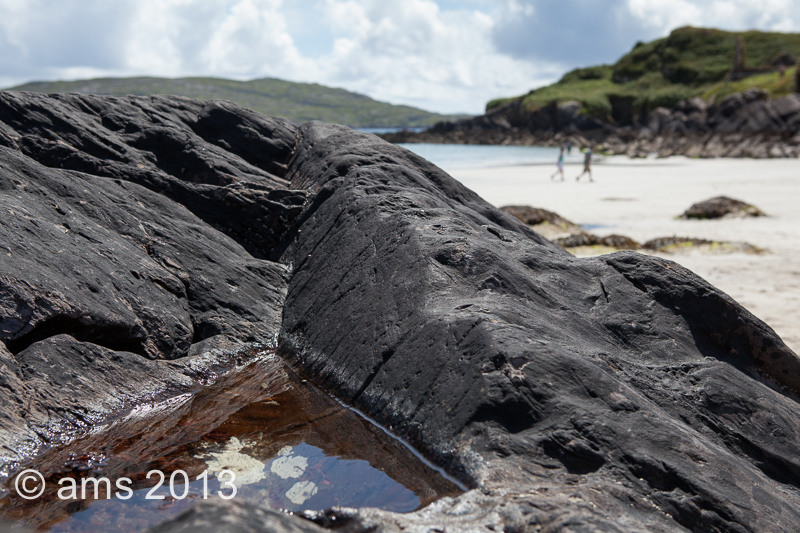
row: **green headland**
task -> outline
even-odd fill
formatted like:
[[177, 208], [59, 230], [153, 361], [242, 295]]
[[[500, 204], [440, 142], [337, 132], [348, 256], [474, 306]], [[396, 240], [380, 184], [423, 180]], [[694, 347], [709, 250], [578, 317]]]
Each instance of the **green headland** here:
[[603, 65], [573, 70], [556, 83], [516, 97], [496, 99], [487, 104], [487, 112], [510, 103], [520, 103], [520, 113], [531, 113], [551, 104], [574, 100], [582, 103], [582, 113], [614, 123], [615, 102], [627, 102], [626, 108], [642, 114], [661, 106], [670, 108], [680, 101], [693, 97], [718, 98], [753, 88], [767, 90], [771, 97], [783, 96], [796, 90], [796, 66], [800, 53], [800, 34], [752, 31], [744, 32], [730, 32], [713, 29], [684, 27], [675, 30], [667, 37], [647, 43], [637, 42], [632, 50], [612, 65]]
[[109, 95], [144, 95], [167, 94], [206, 100], [214, 99], [229, 100], [239, 105], [267, 115], [284, 117], [297, 124], [315, 120], [344, 124], [358, 128], [406, 128], [430, 126], [441, 120], [449, 120], [457, 117], [440, 115], [409, 106], [395, 105], [377, 101], [367, 96], [336, 88], [332, 88], [316, 84], [298, 83], [269, 78], [246, 81], [239, 81], [216, 78], [178, 78], [137, 77], [133, 78], [108, 78], [74, 81], [34, 82], [14, 87], [7, 90], [52, 93], [75, 93]]

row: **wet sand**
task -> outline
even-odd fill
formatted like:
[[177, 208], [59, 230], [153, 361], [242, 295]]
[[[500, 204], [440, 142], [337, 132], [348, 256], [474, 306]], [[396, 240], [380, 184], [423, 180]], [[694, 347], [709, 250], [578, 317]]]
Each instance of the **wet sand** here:
[[[720, 241], [743, 241], [768, 250], [764, 254], [754, 255], [741, 252], [723, 253], [695, 250], [660, 255], [682, 264], [725, 292], [772, 327], [795, 352], [800, 353], [800, 162], [794, 159], [771, 160], [717, 159], [700, 160], [678, 157], [656, 160], [635, 160], [615, 155], [593, 165], [594, 183], [589, 183], [584, 175], [579, 183], [575, 181], [583, 166], [569, 163], [565, 167], [566, 181], [553, 182], [549, 177], [555, 170], [555, 164], [473, 169], [444, 169], [495, 205], [529, 205], [554, 211], [597, 235], [622, 234], [641, 242], [654, 238], [674, 235]], [[699, 221], [675, 219], [693, 203], [721, 195], [739, 199], [761, 208], [769, 217]]]

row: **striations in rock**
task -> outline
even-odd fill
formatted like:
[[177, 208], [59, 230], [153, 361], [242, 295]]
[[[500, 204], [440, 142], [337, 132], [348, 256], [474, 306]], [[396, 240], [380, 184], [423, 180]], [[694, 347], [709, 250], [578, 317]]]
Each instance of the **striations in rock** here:
[[[110, 98], [0, 93], [0, 179], [5, 253], [2, 257], [2, 360], [3, 443], [11, 450], [27, 419], [10, 417], [34, 388], [53, 412], [102, 418], [104, 397], [126, 396], [130, 381], [140, 380], [159, 393], [191, 386], [193, 363], [218, 339], [238, 343], [279, 333], [280, 353], [319, 384], [411, 440], [421, 452], [475, 489], [405, 515], [369, 509], [335, 509], [307, 515], [322, 526], [338, 525], [349, 532], [445, 529], [456, 531], [797, 531], [800, 527], [800, 416], [795, 395], [800, 389], [800, 360], [771, 329], [723, 293], [674, 262], [627, 252], [579, 260], [485, 201], [427, 161], [371, 135], [319, 122], [294, 127], [221, 103], [198, 103], [175, 98]], [[262, 510], [240, 505], [202, 508], [156, 531], [186, 531], [209, 513], [230, 516], [217, 530], [319, 529], [294, 517], [271, 525]], [[98, 381], [95, 393], [80, 396], [62, 368], [83, 361], [76, 373]], [[104, 390], [112, 363], [129, 365], [128, 376]], [[261, 227], [253, 223], [250, 208], [263, 211]]]

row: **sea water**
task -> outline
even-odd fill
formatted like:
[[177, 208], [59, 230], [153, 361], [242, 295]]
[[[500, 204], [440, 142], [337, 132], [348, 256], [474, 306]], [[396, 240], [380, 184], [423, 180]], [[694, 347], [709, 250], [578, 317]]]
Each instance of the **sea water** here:
[[[0, 500], [0, 516], [21, 525], [51, 533], [140, 532], [172, 517], [206, 497], [231, 497], [276, 510], [292, 512], [336, 506], [377, 508], [397, 512], [410, 512], [443, 496], [460, 494], [458, 483], [385, 430], [298, 377], [267, 349], [249, 356], [253, 361], [222, 376], [214, 383], [195, 392], [130, 413], [66, 445], [52, 447], [27, 466], [43, 473], [47, 485], [39, 497], [27, 500], [8, 489]], [[67, 498], [57, 492], [67, 477], [82, 487], [87, 479], [110, 479], [108, 484], [92, 490]], [[132, 495], [114, 489], [121, 478], [127, 479]]]
[[[465, 168], [483, 168], [505, 166], [528, 165], [556, 165], [560, 149], [556, 147], [532, 146], [475, 145], [417, 143], [406, 143], [400, 145], [433, 163], [446, 171]], [[574, 146], [571, 153], [565, 156], [565, 162], [579, 162], [583, 160], [583, 155]]]

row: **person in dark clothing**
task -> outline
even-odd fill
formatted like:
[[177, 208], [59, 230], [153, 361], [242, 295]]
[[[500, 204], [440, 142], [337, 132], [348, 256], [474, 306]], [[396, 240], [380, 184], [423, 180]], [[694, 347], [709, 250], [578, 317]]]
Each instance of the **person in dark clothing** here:
[[593, 152], [592, 153], [591, 147], [587, 147], [587, 148], [584, 154], [584, 169], [582, 173], [575, 178], [578, 182], [583, 175], [588, 173], [590, 183], [593, 182], [592, 174], [591, 169], [591, 160]]

